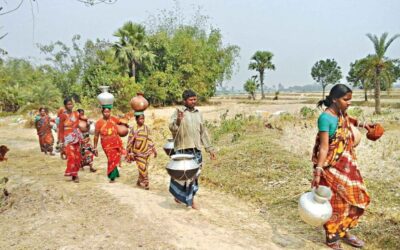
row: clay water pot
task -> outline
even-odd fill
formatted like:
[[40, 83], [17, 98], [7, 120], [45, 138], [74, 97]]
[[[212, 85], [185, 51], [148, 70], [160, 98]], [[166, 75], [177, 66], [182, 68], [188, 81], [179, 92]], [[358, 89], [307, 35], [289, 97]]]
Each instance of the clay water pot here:
[[384, 132], [384, 128], [379, 124], [375, 124], [375, 125], [371, 131], [367, 133], [366, 137], [370, 140], [375, 141], [379, 139], [383, 134]]
[[163, 148], [165, 152], [168, 156], [171, 156], [173, 154], [174, 148], [174, 139], [167, 139], [167, 141], [164, 145]]
[[332, 192], [329, 187], [320, 185], [318, 188], [314, 188], [311, 192], [304, 193], [300, 198], [298, 207], [300, 216], [303, 221], [310, 225], [317, 227], [321, 226], [327, 222], [331, 218], [332, 214], [332, 207], [330, 203], [330, 200], [332, 196]]
[[131, 108], [135, 111], [144, 111], [149, 105], [148, 101], [145, 98], [143, 93], [137, 93], [137, 95], [131, 99], [130, 104], [131, 104]]
[[173, 179], [183, 181], [191, 179], [196, 175], [199, 170], [199, 166], [194, 159], [194, 155], [188, 154], [176, 154], [171, 156], [171, 161], [167, 164], [166, 169], [168, 173]]
[[352, 123], [351, 126], [351, 130], [353, 134], [354, 138], [354, 142], [353, 146], [356, 147], [358, 146], [361, 140], [361, 133]]
[[101, 88], [102, 93], [100, 93], [97, 97], [98, 100], [101, 105], [112, 105], [114, 101], [114, 96], [110, 93], [108, 92], [109, 86], [99, 86], [100, 90]]
[[115, 126], [117, 126], [117, 132], [120, 137], [124, 137], [128, 135], [129, 131], [129, 127], [127, 125], [123, 124], [119, 124]]

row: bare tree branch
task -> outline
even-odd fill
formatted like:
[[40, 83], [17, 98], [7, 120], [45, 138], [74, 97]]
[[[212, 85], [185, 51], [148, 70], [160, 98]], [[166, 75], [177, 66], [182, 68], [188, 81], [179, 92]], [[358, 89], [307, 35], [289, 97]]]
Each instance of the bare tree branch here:
[[[0, 13], [0, 15], [4, 15], [15, 11], [20, 8], [22, 4], [24, 1], [25, 0], [21, 0], [21, 1], [17, 7], [16, 8], [6, 12], [2, 13]], [[1, 7], [0, 11], [4, 8], [2, 7]]]

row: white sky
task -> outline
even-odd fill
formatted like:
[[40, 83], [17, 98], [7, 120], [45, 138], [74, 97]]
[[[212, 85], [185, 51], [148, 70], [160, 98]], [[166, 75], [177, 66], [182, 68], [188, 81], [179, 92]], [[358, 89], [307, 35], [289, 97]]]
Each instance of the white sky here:
[[[310, 73], [312, 65], [319, 59], [334, 58], [342, 68], [343, 75], [346, 76], [351, 62], [373, 52], [373, 45], [364, 34], [371, 33], [380, 35], [386, 31], [391, 36], [400, 32], [400, 1], [396, 0], [254, 0], [196, 0], [182, 0], [178, 3], [186, 19], [190, 19], [196, 6], [202, 7], [201, 13], [210, 17], [209, 24], [222, 30], [224, 44], [234, 44], [240, 46], [239, 70], [226, 85], [241, 89], [245, 80], [256, 73], [247, 69], [250, 58], [256, 50], [267, 50], [274, 53], [273, 61], [277, 70], [267, 73], [265, 82], [267, 86], [277, 85], [281, 82], [284, 86], [301, 85], [313, 83]], [[172, 10], [176, 3], [172, 0], [119, 0], [113, 5], [104, 4], [88, 7], [76, 0], [36, 0], [32, 8], [29, 1], [25, 0], [23, 6], [15, 12], [0, 16], [0, 34], [8, 32], [7, 36], [0, 41], [0, 48], [7, 50], [10, 57], [41, 58], [35, 43], [47, 44], [52, 41], [60, 40], [68, 44], [74, 34], [81, 34], [82, 40], [99, 38], [114, 41], [112, 34], [128, 20], [141, 23], [148, 20], [149, 15], [156, 15], [163, 9]], [[400, 38], [389, 49], [387, 55], [392, 58], [400, 58]], [[0, 0], [0, 5], [7, 9], [13, 8], [20, 0]]]

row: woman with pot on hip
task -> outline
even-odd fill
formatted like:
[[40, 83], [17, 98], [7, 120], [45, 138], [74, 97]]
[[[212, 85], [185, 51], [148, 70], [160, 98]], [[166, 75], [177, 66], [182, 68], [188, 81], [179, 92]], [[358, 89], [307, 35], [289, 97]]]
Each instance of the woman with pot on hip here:
[[108, 159], [107, 175], [110, 180], [110, 182], [114, 182], [117, 177], [119, 177], [119, 172], [117, 167], [120, 165], [121, 160], [121, 156], [123, 152], [123, 146], [121, 138], [118, 134], [118, 130], [117, 125], [122, 123], [117, 117], [111, 116], [112, 104], [108, 105], [102, 105], [102, 111], [103, 117], [96, 122], [95, 130], [94, 143], [94, 149], [97, 151], [99, 136], [101, 137], [101, 144], [104, 151]]
[[364, 242], [355, 236], [349, 233], [349, 230], [355, 227], [360, 217], [370, 202], [370, 198], [357, 165], [355, 150], [355, 138], [352, 130], [352, 126], [364, 127], [369, 131], [373, 129], [374, 125], [370, 123], [359, 123], [356, 119], [349, 117], [346, 111], [351, 104], [352, 94], [352, 90], [344, 84], [337, 84], [331, 90], [329, 94], [325, 99], [318, 102], [320, 108], [323, 104], [327, 107], [323, 113], [318, 117], [318, 127], [319, 131], [317, 135], [312, 158], [314, 166], [314, 177], [312, 181], [312, 187], [317, 187], [320, 185], [329, 186], [333, 194], [330, 202], [333, 210], [332, 217], [323, 225], [326, 233], [326, 245], [333, 249], [342, 249], [340, 240], [354, 247], [364, 247]]

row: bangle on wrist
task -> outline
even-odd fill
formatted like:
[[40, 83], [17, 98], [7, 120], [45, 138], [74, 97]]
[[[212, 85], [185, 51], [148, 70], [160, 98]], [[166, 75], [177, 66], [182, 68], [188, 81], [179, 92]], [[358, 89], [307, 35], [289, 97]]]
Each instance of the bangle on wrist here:
[[315, 166], [315, 170], [317, 173], [319, 169], [319, 172], [323, 172], [323, 167], [319, 166], [317, 166], [316, 168]]

